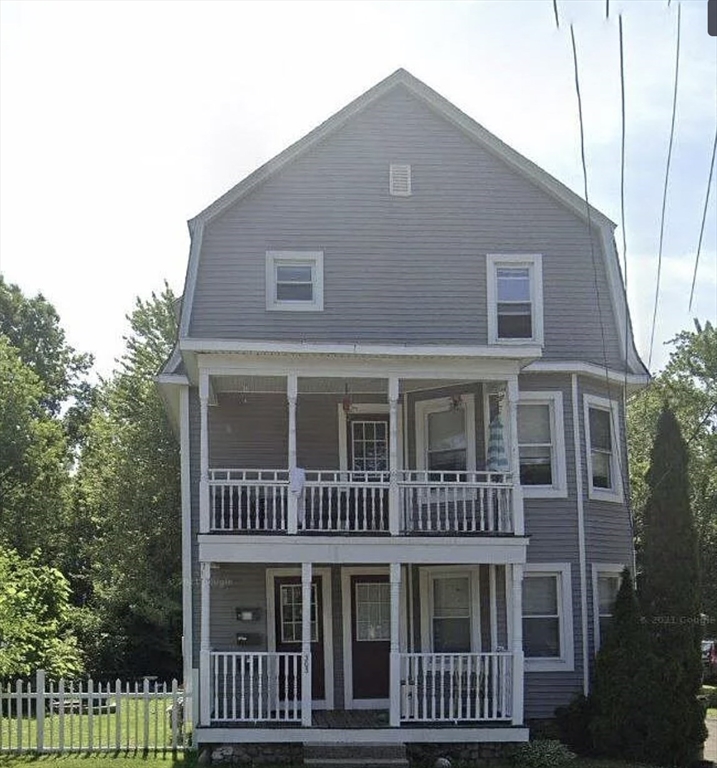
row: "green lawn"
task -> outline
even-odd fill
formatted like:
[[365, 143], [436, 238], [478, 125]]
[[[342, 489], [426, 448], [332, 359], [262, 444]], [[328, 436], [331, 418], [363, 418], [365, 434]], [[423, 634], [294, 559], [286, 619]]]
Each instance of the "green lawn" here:
[[69, 756], [52, 755], [42, 756], [0, 756], [0, 768], [67, 768], [175, 768], [194, 768], [196, 761], [195, 753], [189, 753], [186, 758], [181, 754], [175, 757], [169, 755], [165, 757], [157, 756], [144, 756], [131, 753], [118, 755], [109, 754], [105, 755]]

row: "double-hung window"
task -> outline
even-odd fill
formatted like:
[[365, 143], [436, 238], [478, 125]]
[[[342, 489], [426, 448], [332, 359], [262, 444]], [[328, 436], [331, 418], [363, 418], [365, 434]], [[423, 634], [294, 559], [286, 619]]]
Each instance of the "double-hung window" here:
[[266, 306], [267, 310], [304, 311], [323, 311], [323, 253], [304, 251], [269, 251], [266, 255]]
[[542, 257], [538, 254], [529, 255], [515, 254], [487, 254], [487, 285], [488, 337], [489, 343], [543, 343]]
[[611, 624], [614, 606], [621, 582], [621, 574], [624, 566], [618, 565], [593, 564], [593, 603], [595, 651], [597, 651]]
[[524, 495], [528, 497], [563, 497], [567, 496], [562, 392], [521, 392], [518, 407], [518, 436], [520, 475], [520, 481], [524, 489]]
[[622, 486], [620, 474], [619, 450], [618, 405], [615, 401], [587, 394], [584, 398], [584, 412], [589, 494], [590, 498], [614, 501], [622, 501]]
[[522, 601], [523, 615], [523, 646], [526, 662], [526, 668], [530, 670], [572, 670], [574, 665], [570, 564], [528, 564], [524, 573]]

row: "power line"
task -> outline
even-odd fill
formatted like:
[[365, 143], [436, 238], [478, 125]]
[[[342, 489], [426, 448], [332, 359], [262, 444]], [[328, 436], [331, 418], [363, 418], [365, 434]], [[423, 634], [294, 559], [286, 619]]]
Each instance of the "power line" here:
[[676, 118], [676, 111], [679, 75], [679, 61], [681, 30], [681, 5], [677, 7], [677, 25], [675, 71], [672, 112], [670, 134], [668, 150], [663, 195], [661, 217], [658, 256], [657, 277], [653, 312], [648, 360], [648, 369], [650, 368], [653, 354], [660, 285], [666, 209], [669, 176]]
[[623, 258], [623, 274], [625, 297], [625, 323], [624, 332], [625, 374], [624, 392], [626, 393], [627, 387], [628, 352], [629, 330], [629, 317], [627, 296], [628, 280], [627, 246], [626, 229], [625, 202], [625, 168], [626, 146], [626, 119], [623, 35], [622, 14], [619, 14], [618, 20], [619, 24], [619, 53], [621, 96], [621, 135], [620, 202]]
[[708, 210], [708, 203], [711, 189], [711, 185], [715, 163], [715, 158], [717, 151], [717, 127], [716, 129], [713, 144], [707, 188], [698, 242], [692, 281], [689, 302], [688, 311], [691, 311], [701, 248]]
[[559, 17], [558, 11], [557, 0], [553, 0], [553, 8], [556, 25], [556, 27], [559, 31], [560, 28]]

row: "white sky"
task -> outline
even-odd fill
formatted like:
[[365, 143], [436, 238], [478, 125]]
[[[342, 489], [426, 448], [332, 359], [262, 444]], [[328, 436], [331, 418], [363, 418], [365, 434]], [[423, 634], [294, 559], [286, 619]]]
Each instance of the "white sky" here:
[[[660, 214], [672, 101], [677, 0], [610, 0], [610, 20], [605, 20], [605, 0], [558, 0], [562, 28], [556, 31], [551, 0], [514, 0], [467, 2], [147, 2], [1, 1], [0, 14], [0, 272], [30, 295], [41, 291], [57, 308], [71, 344], [96, 356], [98, 372], [107, 375], [123, 348], [124, 318], [138, 295], [145, 297], [166, 278], [178, 294], [182, 289], [189, 244], [186, 222], [235, 183], [398, 67], [404, 67], [526, 156], [582, 195], [577, 113], [568, 24], [574, 21], [581, 67], [591, 202], [618, 223], [620, 137], [617, 14], [623, 12], [627, 90], [627, 187], [628, 291], [639, 350], [646, 362], [655, 286]], [[677, 125], [668, 200], [662, 279], [653, 371], [666, 361], [664, 342], [692, 324], [691, 318], [717, 320], [717, 189], [713, 188], [692, 314], [687, 305], [717, 115], [717, 39], [707, 36], [707, 0], [682, 0], [682, 40]]]

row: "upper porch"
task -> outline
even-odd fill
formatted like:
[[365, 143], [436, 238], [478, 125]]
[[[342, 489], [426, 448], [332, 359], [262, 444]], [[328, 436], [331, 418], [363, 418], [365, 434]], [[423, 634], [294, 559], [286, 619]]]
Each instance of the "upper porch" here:
[[[480, 359], [443, 356], [437, 351], [431, 356], [409, 360], [388, 355], [373, 357], [230, 354], [196, 355], [198, 387], [199, 465], [199, 533], [204, 534], [236, 534], [410, 536], [461, 536], [512, 537], [524, 535], [520, 474], [526, 470], [519, 460], [517, 421], [519, 359]], [[539, 448], [531, 460], [533, 471], [540, 472], [547, 463]]]

